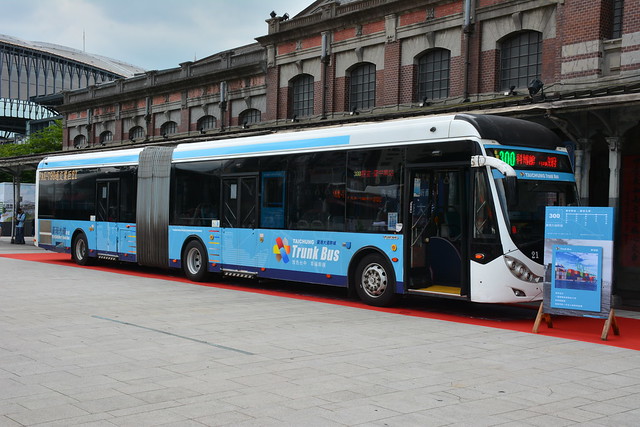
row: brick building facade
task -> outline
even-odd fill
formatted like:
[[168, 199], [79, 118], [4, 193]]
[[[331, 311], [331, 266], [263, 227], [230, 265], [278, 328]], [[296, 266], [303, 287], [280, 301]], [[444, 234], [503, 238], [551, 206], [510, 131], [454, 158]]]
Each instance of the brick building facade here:
[[[458, 111], [472, 111], [515, 116], [542, 123], [558, 133], [574, 153], [578, 187], [584, 205], [617, 207], [620, 214], [617, 231], [617, 293], [628, 301], [640, 300], [640, 286], [634, 278], [640, 273], [640, 69], [640, 1], [629, 0], [317, 0], [295, 17], [276, 16], [266, 19], [267, 34], [256, 38], [257, 43], [212, 55], [200, 61], [184, 63], [174, 69], [154, 71], [102, 85], [65, 93], [63, 111], [65, 118], [64, 148], [68, 150], [179, 142], [228, 137], [233, 134], [361, 120]], [[538, 80], [539, 85], [530, 92], [529, 87]]]

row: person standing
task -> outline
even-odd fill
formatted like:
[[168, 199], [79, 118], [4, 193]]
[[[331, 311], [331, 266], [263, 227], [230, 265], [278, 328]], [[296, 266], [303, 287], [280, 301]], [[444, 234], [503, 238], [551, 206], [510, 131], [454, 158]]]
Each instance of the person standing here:
[[25, 244], [24, 235], [24, 226], [26, 218], [26, 215], [20, 207], [17, 212], [16, 220], [17, 222], [16, 227], [16, 231], [15, 244]]

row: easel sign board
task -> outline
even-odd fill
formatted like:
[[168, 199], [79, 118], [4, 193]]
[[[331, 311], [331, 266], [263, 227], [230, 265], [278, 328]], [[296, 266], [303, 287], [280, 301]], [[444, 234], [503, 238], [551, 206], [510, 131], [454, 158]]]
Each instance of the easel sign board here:
[[607, 318], [610, 313], [613, 270], [613, 253], [614, 209], [606, 207], [563, 207], [547, 206], [546, 210], [545, 231], [545, 248], [544, 257], [546, 268], [543, 305], [545, 313], [587, 317]]

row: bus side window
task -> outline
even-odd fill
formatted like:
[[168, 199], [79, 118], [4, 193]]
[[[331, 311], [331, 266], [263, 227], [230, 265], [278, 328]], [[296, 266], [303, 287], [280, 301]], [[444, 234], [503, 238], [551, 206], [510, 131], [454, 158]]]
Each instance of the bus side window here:
[[347, 223], [347, 231], [387, 233], [395, 230], [396, 224], [402, 221], [400, 206], [401, 186], [401, 166], [404, 150], [397, 148], [389, 148], [380, 150], [361, 150], [349, 152], [347, 166], [346, 211]]
[[345, 203], [345, 185], [344, 181], [346, 152], [321, 152], [319, 153], [297, 155], [290, 161], [286, 186], [288, 217], [287, 215], [288, 228], [302, 230], [321, 230], [344, 231]]
[[221, 183], [219, 175], [221, 161], [207, 161], [203, 162], [178, 164], [173, 166], [172, 201], [171, 224], [180, 225], [211, 226], [213, 220], [218, 220], [220, 212], [220, 189]]
[[264, 172], [262, 176], [262, 204], [260, 213], [261, 217], [261, 226], [267, 228], [284, 228], [285, 218], [284, 220], [285, 205], [284, 201], [285, 193], [285, 172], [279, 171], [277, 172]]
[[491, 200], [486, 174], [482, 171], [476, 171], [474, 181], [475, 186], [474, 197], [474, 217], [473, 234], [474, 238], [479, 238], [484, 239], [497, 237], [497, 226], [495, 214]]

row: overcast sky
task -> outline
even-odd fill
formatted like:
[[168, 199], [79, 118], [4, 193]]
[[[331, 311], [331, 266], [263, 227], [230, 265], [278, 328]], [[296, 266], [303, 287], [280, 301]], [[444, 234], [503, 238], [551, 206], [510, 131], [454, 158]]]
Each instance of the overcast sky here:
[[149, 70], [157, 70], [177, 67], [179, 63], [205, 57], [224, 50], [253, 43], [255, 38], [268, 33], [267, 20], [272, 9], [280, 16], [286, 12], [292, 17], [311, 4], [314, 0], [0, 0], [0, 33], [28, 41], [48, 42], [81, 50], [91, 53], [113, 58]]

